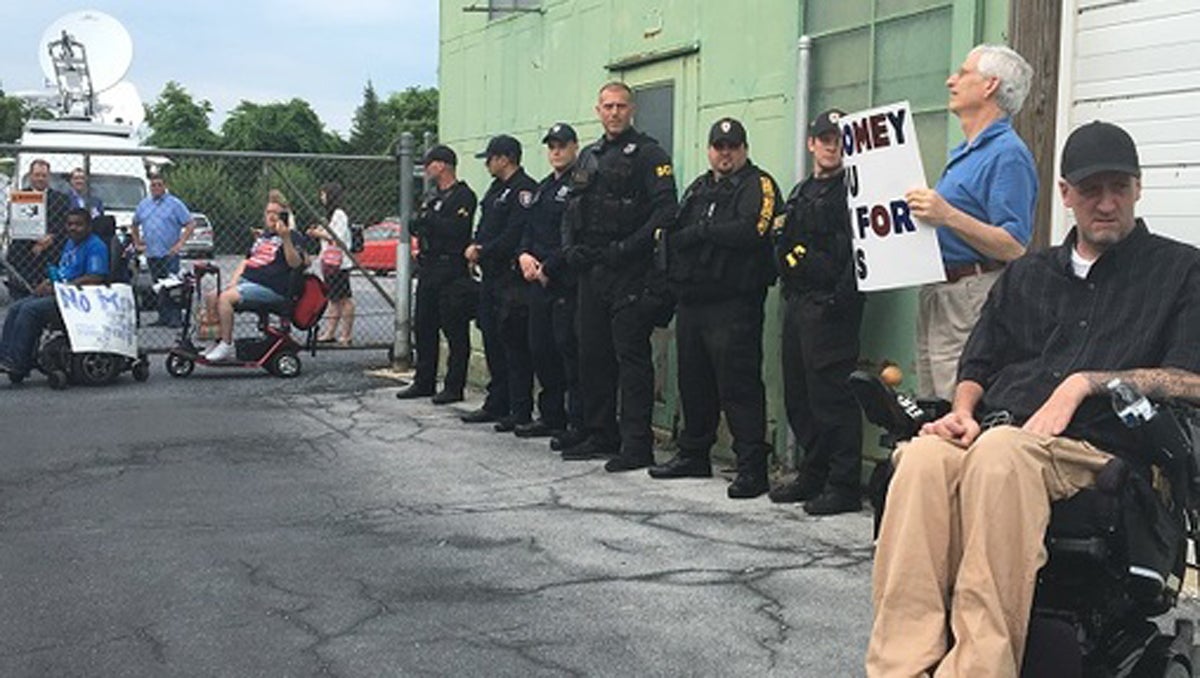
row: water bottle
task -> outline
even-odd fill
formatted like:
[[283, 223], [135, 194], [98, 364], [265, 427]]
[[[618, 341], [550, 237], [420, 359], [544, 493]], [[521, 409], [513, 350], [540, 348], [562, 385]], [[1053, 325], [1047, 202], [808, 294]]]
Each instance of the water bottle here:
[[1130, 385], [1123, 382], [1115, 377], [1105, 385], [1109, 391], [1113, 410], [1121, 421], [1129, 428], [1137, 428], [1148, 422], [1156, 416], [1157, 408], [1142, 394]]
[[62, 274], [59, 267], [50, 263], [47, 267], [47, 276], [50, 282], [55, 283], [63, 282]]

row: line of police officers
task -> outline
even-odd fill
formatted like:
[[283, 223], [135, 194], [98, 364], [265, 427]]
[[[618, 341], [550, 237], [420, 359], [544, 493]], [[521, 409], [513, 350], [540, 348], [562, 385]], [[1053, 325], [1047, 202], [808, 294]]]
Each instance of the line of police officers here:
[[[469, 349], [468, 321], [474, 315], [482, 335], [490, 380], [482, 407], [461, 417], [467, 423], [494, 423], [495, 430], [525, 437], [547, 437], [564, 460], [605, 459], [609, 473], [648, 468], [653, 478], [708, 477], [721, 413], [725, 414], [737, 459], [737, 475], [727, 492], [731, 498], [757, 497], [769, 490], [762, 342], [766, 289], [780, 278], [785, 302], [783, 354], [785, 397], [789, 423], [805, 453], [798, 479], [771, 491], [772, 501], [802, 501], [810, 514], [859, 510], [861, 420], [845, 381], [856, 362], [863, 301], [854, 284], [836, 110], [823, 113], [811, 124], [808, 145], [816, 169], [784, 201], [773, 178], [749, 160], [746, 130], [739, 121], [724, 117], [711, 127], [708, 149], [710, 169], [694, 181], [677, 201], [672, 161], [655, 140], [633, 128], [634, 106], [630, 88], [616, 81], [601, 87], [596, 108], [604, 136], [580, 150], [575, 130], [565, 123], [554, 124], [543, 138], [553, 172], [537, 183], [521, 168], [521, 143], [508, 135], [494, 137], [480, 155], [494, 180], [482, 199], [479, 227], [471, 234], [475, 195], [455, 174], [456, 154], [444, 145], [428, 150], [423, 163], [434, 186], [411, 223], [420, 240], [416, 322], [417, 367], [413, 381], [397, 398], [431, 397], [438, 404], [462, 401]], [[655, 466], [651, 425], [654, 393], [651, 335], [655, 327], [666, 327], [674, 314], [682, 420], [676, 456]], [[438, 332], [445, 334], [451, 353], [442, 390], [436, 391]], [[534, 381], [540, 386], [534, 419]]]

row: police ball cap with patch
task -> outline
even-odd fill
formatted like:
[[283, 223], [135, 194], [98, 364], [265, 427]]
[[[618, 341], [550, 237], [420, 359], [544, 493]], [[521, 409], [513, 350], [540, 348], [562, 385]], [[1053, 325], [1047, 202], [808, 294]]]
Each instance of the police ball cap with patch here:
[[439, 161], [452, 166], [457, 166], [457, 157], [454, 151], [449, 147], [445, 145], [435, 145], [426, 152], [422, 159], [422, 163], [427, 165], [432, 162]]
[[745, 145], [747, 141], [746, 131], [743, 125], [737, 119], [726, 117], [716, 121], [710, 129], [709, 138], [709, 145], [712, 146], [720, 142], [732, 143], [734, 145]]
[[828, 132], [839, 130], [839, 119], [846, 114], [838, 109], [829, 109], [817, 115], [810, 124], [809, 129], [809, 137], [819, 137]]
[[550, 127], [542, 139], [542, 144], [547, 144], [551, 141], [557, 141], [562, 143], [577, 142], [578, 138], [574, 129], [568, 123], [559, 122]]
[[510, 158], [518, 158], [521, 154], [521, 143], [515, 138], [508, 135], [497, 135], [490, 139], [484, 151], [475, 154], [475, 158], [487, 158], [497, 156], [502, 156]]
[[1061, 176], [1071, 184], [1075, 184], [1095, 174], [1103, 172], [1119, 172], [1140, 178], [1140, 163], [1135, 143], [1126, 131], [1114, 124], [1100, 121], [1094, 121], [1076, 129], [1069, 135], [1063, 150], [1061, 165]]

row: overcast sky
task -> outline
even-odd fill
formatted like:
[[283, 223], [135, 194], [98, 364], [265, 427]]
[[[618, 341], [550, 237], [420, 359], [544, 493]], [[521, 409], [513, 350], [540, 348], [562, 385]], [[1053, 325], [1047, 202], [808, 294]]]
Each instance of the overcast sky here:
[[171, 2], [150, 2], [131, 0], [91, 0], [84, 3], [49, 0], [23, 2], [0, 0], [0, 82], [7, 93], [41, 88], [43, 78], [37, 57], [45, 48], [38, 44], [44, 30], [63, 14], [84, 9], [100, 10], [118, 19], [131, 34], [134, 47], [133, 62], [126, 79], [134, 83], [146, 103], [152, 103], [168, 80], [177, 80], [197, 99], [209, 99], [215, 108], [214, 127], [243, 99], [265, 104], [297, 97], [307, 100], [329, 128], [345, 136], [367, 80], [371, 80], [380, 96], [412, 86], [436, 86], [438, 0], [186, 0]]

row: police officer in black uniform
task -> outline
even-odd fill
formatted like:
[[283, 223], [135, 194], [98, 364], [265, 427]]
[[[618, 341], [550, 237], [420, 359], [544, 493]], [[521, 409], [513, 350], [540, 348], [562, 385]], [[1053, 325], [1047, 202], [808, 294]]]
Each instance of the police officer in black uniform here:
[[511, 432], [517, 425], [531, 421], [532, 401], [532, 367], [528, 349], [526, 286], [516, 267], [516, 258], [537, 184], [521, 167], [522, 149], [518, 140], [509, 135], [499, 135], [490, 140], [485, 150], [475, 156], [484, 159], [488, 171], [494, 179], [481, 203], [482, 212], [473, 243], [465, 251], [468, 261], [478, 264], [483, 276], [477, 322], [483, 336], [485, 356], [490, 375], [487, 397], [481, 409], [463, 416], [462, 420], [469, 423], [496, 422], [495, 429], [500, 432]]
[[534, 422], [517, 426], [515, 432], [518, 437], [557, 436], [559, 446], [567, 438], [568, 408], [572, 415], [573, 430], [578, 430], [577, 362], [574, 321], [576, 287], [574, 276], [562, 257], [562, 224], [570, 188], [569, 180], [578, 154], [578, 142], [575, 130], [567, 123], [557, 123], [550, 127], [542, 141], [547, 145], [549, 163], [553, 169], [539, 184], [535, 193], [518, 260], [521, 271], [529, 287], [529, 347], [537, 379], [542, 388], [538, 401], [540, 417]]
[[783, 369], [787, 417], [798, 444], [805, 450], [796, 481], [771, 490], [771, 500], [779, 502], [804, 501], [804, 510], [811, 515], [827, 515], [861, 509], [860, 489], [862, 432], [860, 412], [846, 382], [859, 355], [859, 337], [864, 301], [863, 294], [857, 293], [852, 256], [852, 234], [847, 208], [838, 109], [820, 113], [810, 126], [807, 146], [813, 161], [814, 173], [793, 189], [786, 204], [786, 215], [776, 232], [776, 252], [784, 296]]
[[[631, 90], [624, 83], [614, 82], [601, 87], [596, 111], [605, 134], [581, 152], [573, 177], [567, 216], [567, 260], [579, 271], [578, 322], [580, 379], [587, 440], [563, 451], [563, 459], [585, 459], [612, 456], [604, 468], [612, 473], [643, 468], [653, 463], [652, 415], [654, 378], [650, 339], [661, 302], [646, 288], [653, 264], [654, 234], [673, 218], [676, 207], [676, 192], [670, 158], [656, 141], [632, 128], [634, 109]], [[620, 413], [617, 423], [618, 385]]]
[[659, 244], [667, 250], [667, 277], [677, 302], [676, 337], [679, 388], [684, 424], [678, 439], [679, 453], [666, 463], [649, 468], [653, 478], [711, 477], [710, 455], [723, 409], [732, 435], [738, 474], [726, 492], [730, 498], [753, 498], [768, 491], [767, 466], [771, 446], [765, 440], [766, 418], [765, 388], [762, 380], [764, 303], [768, 288], [775, 280], [770, 232], [779, 206], [779, 190], [773, 178], [749, 160], [746, 132], [739, 120], [722, 117], [710, 129], [708, 155], [711, 169], [694, 181], [684, 193], [677, 218]]
[[[405, 399], [432, 396], [432, 403], [444, 404], [462, 401], [470, 354], [469, 322], [478, 299], [464, 253], [471, 241], [472, 224], [478, 199], [471, 188], [456, 176], [457, 157], [453, 150], [442, 144], [428, 150], [422, 161], [426, 177], [431, 181], [431, 188], [410, 223], [411, 234], [419, 238], [418, 273], [415, 320], [417, 362], [413, 383], [396, 394], [396, 398]], [[439, 347], [439, 330], [446, 338], [449, 349], [446, 374], [442, 390], [435, 395]]]

